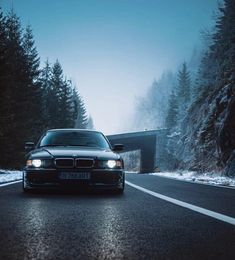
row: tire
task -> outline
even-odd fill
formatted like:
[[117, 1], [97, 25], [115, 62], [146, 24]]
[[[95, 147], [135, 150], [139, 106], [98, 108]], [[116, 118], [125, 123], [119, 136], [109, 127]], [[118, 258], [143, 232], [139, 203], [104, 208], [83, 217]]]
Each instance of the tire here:
[[124, 187], [123, 189], [119, 189], [115, 192], [118, 194], [123, 194], [124, 192]]
[[123, 194], [124, 193], [125, 185], [125, 176], [123, 176], [122, 187], [118, 188], [117, 193], [119, 194]]
[[23, 173], [22, 184], [22, 188], [23, 192], [28, 193], [32, 190], [31, 189], [26, 187], [24, 175]]
[[23, 189], [24, 194], [25, 193], [29, 193], [30, 191], [30, 189], [24, 188]]

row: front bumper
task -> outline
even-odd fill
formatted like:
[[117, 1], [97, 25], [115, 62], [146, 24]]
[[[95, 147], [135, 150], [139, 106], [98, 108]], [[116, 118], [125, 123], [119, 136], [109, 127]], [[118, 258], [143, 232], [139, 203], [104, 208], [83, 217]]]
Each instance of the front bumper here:
[[61, 188], [87, 188], [92, 187], [90, 188], [113, 189], [118, 189], [122, 188], [125, 178], [125, 173], [123, 169], [97, 169], [89, 170], [90, 174], [90, 178], [88, 180], [68, 179], [60, 179], [60, 172], [88, 172], [87, 169], [65, 169], [27, 169], [23, 171], [23, 175], [24, 187], [28, 189], [39, 188], [54, 188], [52, 187]]

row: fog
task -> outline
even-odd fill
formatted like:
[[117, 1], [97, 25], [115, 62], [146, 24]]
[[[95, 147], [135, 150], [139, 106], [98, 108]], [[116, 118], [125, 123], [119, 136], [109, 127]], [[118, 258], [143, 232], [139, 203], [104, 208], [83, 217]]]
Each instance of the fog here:
[[153, 1], [131, 0], [110, 1], [98, 0], [69, 1], [65, 0], [43, 0], [39, 1], [21, 0], [0, 0], [1, 5], [6, 13], [12, 7], [20, 18], [23, 25], [30, 24], [33, 30], [38, 51], [42, 62], [48, 58], [52, 64], [58, 58], [63, 65], [65, 74], [73, 81], [84, 100], [88, 113], [93, 117], [95, 128], [109, 134], [131, 130], [141, 130], [138, 128], [148, 128], [143, 125], [138, 127], [131, 124], [139, 98], [146, 95], [154, 80], [158, 81], [165, 71], [175, 71], [185, 61], [190, 60], [194, 48], [200, 45], [200, 31], [206, 28], [210, 28], [213, 23], [212, 15], [217, 5], [217, 0], [175, 0], [157, 0]]

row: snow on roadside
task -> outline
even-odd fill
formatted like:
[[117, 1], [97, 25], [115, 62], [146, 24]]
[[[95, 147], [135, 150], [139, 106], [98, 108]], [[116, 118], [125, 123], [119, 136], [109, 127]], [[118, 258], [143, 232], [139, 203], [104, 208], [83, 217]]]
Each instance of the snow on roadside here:
[[231, 178], [224, 176], [220, 173], [209, 172], [207, 173], [200, 174], [196, 172], [190, 171], [180, 171], [178, 172], [166, 172], [150, 173], [150, 175], [154, 175], [159, 176], [171, 178], [188, 181], [192, 181], [192, 182], [209, 184], [214, 185], [226, 186], [235, 187], [235, 178]]
[[0, 169], [0, 183], [5, 183], [14, 181], [19, 180], [23, 179], [22, 178], [22, 171], [12, 170], [6, 170]]
[[[235, 178], [231, 178], [227, 177], [221, 175], [221, 173], [212, 173], [214, 172], [200, 174], [192, 171], [180, 171], [178, 172], [166, 172], [150, 173], [150, 175], [153, 175], [165, 177], [194, 182], [199, 183], [204, 183], [208, 184], [226, 186], [235, 187]], [[11, 181], [21, 180], [22, 178], [22, 171], [12, 170], [6, 170], [0, 169], [0, 183], [13, 182]]]

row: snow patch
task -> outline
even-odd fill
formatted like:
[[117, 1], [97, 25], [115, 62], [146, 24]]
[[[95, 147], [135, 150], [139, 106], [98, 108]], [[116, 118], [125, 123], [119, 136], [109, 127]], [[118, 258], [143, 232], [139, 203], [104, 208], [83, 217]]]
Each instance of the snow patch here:
[[160, 176], [165, 177], [171, 178], [188, 181], [199, 183], [202, 183], [214, 185], [227, 186], [235, 187], [235, 178], [231, 178], [224, 176], [220, 173], [213, 172], [209, 172], [201, 174], [191, 171], [179, 171], [177, 172], [166, 172], [150, 173], [150, 175]]
[[180, 132], [175, 132], [177, 131], [174, 132], [169, 135], [167, 135], [168, 138], [172, 138], [176, 136], [180, 136]]
[[12, 170], [6, 170], [0, 169], [0, 183], [5, 183], [14, 181], [19, 180], [23, 179], [22, 178], [22, 171]]

